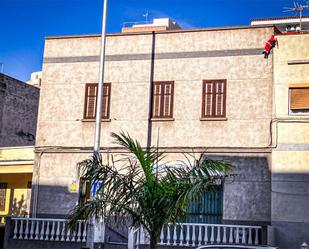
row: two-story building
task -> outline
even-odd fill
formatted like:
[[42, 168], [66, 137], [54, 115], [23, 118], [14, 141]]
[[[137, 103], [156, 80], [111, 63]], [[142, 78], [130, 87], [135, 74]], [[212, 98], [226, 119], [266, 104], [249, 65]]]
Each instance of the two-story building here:
[[[237, 175], [225, 183], [222, 195], [217, 200], [217, 222], [254, 225], [269, 225], [271, 218], [271, 132], [273, 84], [273, 71], [272, 60], [266, 62], [262, 55], [264, 43], [274, 31], [273, 26], [254, 27], [250, 26], [183, 30], [172, 23], [173, 28], [164, 30], [155, 26], [145, 28], [137, 26], [119, 33], [107, 35], [101, 143], [102, 154], [122, 152], [112, 143], [110, 132], [126, 131], [144, 146], [151, 145], [155, 146], [159, 139], [159, 148], [168, 155], [167, 161], [184, 160], [182, 153], [204, 153], [215, 158], [227, 160], [236, 166], [234, 171]], [[78, 35], [74, 36], [47, 37], [45, 43], [36, 147], [35, 172], [33, 176], [32, 215], [38, 217], [65, 218], [77, 202], [79, 177], [76, 164], [91, 155], [94, 137], [95, 121], [95, 107], [97, 91], [100, 45], [101, 39], [99, 35]]]
[[309, 199], [308, 195], [309, 147], [309, 121], [308, 117], [309, 103], [309, 17], [305, 15], [301, 20], [297, 17], [254, 19], [251, 24], [256, 26], [268, 24], [272, 24], [276, 25], [279, 48], [274, 50], [273, 68], [274, 74], [273, 111], [273, 140], [272, 163], [271, 223], [272, 229], [272, 238], [277, 246], [288, 249], [293, 248], [306, 241], [308, 243], [309, 216], [308, 211]]

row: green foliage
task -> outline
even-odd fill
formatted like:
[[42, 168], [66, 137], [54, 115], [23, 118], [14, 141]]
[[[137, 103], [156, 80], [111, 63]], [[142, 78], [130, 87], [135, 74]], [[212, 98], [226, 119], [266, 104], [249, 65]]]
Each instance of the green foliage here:
[[156, 244], [155, 240], [159, 237], [162, 227], [166, 224], [172, 222], [176, 222], [176, 219], [186, 214], [189, 202], [205, 191], [211, 190], [222, 178], [226, 177], [232, 166], [225, 162], [206, 159], [202, 156], [192, 164], [188, 163], [182, 163], [176, 167], [164, 164], [159, 167], [160, 162], [164, 156], [155, 148], [147, 149], [143, 149], [138, 141], [134, 140], [127, 134], [123, 132], [119, 134], [112, 133], [115, 142], [126, 150], [127, 153], [119, 161], [110, 160], [106, 163], [103, 163], [101, 156], [94, 156], [90, 159], [82, 161], [79, 166], [82, 170], [83, 177], [93, 184], [97, 182], [103, 182], [102, 187], [99, 188], [97, 194], [94, 198], [80, 202], [75, 208], [70, 216], [71, 224], [73, 224], [79, 219], [88, 219], [91, 217], [99, 218], [112, 216], [120, 218], [128, 218], [134, 227], [144, 226], [151, 238], [152, 244]]

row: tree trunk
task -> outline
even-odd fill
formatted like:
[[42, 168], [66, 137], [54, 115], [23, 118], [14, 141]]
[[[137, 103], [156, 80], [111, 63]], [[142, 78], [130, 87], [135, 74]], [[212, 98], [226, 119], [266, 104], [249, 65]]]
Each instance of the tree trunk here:
[[150, 236], [150, 249], [156, 249], [157, 247], [157, 240], [155, 236], [151, 235]]

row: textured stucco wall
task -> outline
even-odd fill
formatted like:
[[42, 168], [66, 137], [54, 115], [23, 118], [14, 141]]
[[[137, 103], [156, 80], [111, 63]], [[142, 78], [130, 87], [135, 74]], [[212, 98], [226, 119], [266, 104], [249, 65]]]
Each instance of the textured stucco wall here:
[[289, 65], [287, 61], [309, 61], [309, 34], [300, 35], [278, 36], [279, 48], [274, 50], [274, 95], [275, 99], [274, 108], [275, 117], [278, 119], [277, 123], [277, 145], [272, 154], [272, 204], [271, 221], [274, 228], [274, 237], [276, 245], [284, 249], [297, 249], [301, 243], [308, 240], [309, 218], [308, 208], [309, 204], [309, 119], [309, 113], [306, 115], [295, 115], [289, 114], [289, 84], [300, 83], [309, 83], [309, 63]]
[[[223, 216], [224, 222], [231, 223], [236, 222], [242, 224], [269, 224], [271, 207], [270, 200], [271, 197], [270, 192], [271, 185], [270, 178], [270, 167], [269, 154], [249, 154], [230, 153], [222, 155], [207, 154], [210, 158], [230, 162], [234, 167], [232, 174], [236, 176], [228, 178], [224, 185]], [[90, 156], [90, 153], [48, 153], [40, 156], [40, 173], [39, 177], [40, 181], [38, 198], [37, 215], [40, 217], [57, 217], [59, 218], [66, 217], [78, 200], [78, 172], [77, 163]], [[168, 153], [164, 161], [171, 164], [175, 163], [179, 165], [179, 161], [187, 161], [182, 153]], [[122, 155], [113, 154], [114, 157], [119, 159]], [[76, 190], [71, 191], [71, 186], [77, 186]], [[38, 172], [35, 168], [34, 172]]]
[[34, 145], [35, 141], [38, 109], [39, 93], [39, 89], [35, 87], [26, 84], [15, 79], [0, 73], [0, 143], [0, 147], [21, 146]]
[[270, 154], [236, 154], [230, 153], [226, 155], [209, 155], [210, 158], [217, 160], [222, 160], [231, 163], [234, 167], [232, 172], [233, 176], [226, 179], [224, 186], [223, 215], [223, 222], [229, 223], [248, 224], [265, 225], [270, 223], [271, 205], [271, 156]]
[[[262, 48], [264, 41], [272, 31], [272, 28], [249, 29], [162, 34], [157, 34], [155, 38], [155, 53], [164, 57], [155, 60], [153, 73], [150, 59], [131, 60], [125, 59], [124, 55], [149, 54], [152, 49], [152, 35], [108, 36], [107, 41], [107, 55], [117, 55], [122, 58], [106, 61], [105, 82], [112, 82], [111, 101], [111, 122], [102, 122], [102, 146], [112, 146], [109, 136], [110, 132], [115, 131], [125, 130], [146, 145], [150, 77], [152, 72], [154, 81], [169, 80], [175, 81], [174, 116], [175, 122], [153, 122], [153, 141], [156, 141], [158, 127], [162, 138], [160, 146], [166, 147], [179, 146], [191, 147], [202, 146], [266, 146], [269, 142], [269, 123], [271, 118], [272, 88], [272, 64], [270, 59], [268, 66], [260, 54], [219, 57], [215, 55], [204, 57], [198, 57], [199, 53], [210, 51], [223, 51]], [[44, 58], [37, 142], [37, 146], [91, 146], [93, 142], [94, 123], [88, 123], [82, 122], [83, 115], [85, 83], [98, 82], [98, 61], [89, 61], [86, 56], [99, 56], [99, 38], [95, 37], [85, 38], [50, 39], [46, 41]], [[227, 121], [200, 121], [201, 112], [202, 84], [203, 79], [227, 79]], [[55, 63], [47, 63], [50, 58], [60, 58], [63, 62]], [[73, 56], [77, 56], [77, 62], [67, 62]], [[193, 57], [187, 53], [198, 52]], [[240, 136], [239, 130], [244, 131]]]
[[34, 160], [34, 147], [32, 146], [26, 147], [26, 146], [24, 147], [18, 147], [4, 148], [0, 148], [0, 160], [10, 161], [15, 160], [23, 161], [30, 160]]
[[274, 73], [275, 95], [275, 99], [276, 107], [275, 112], [278, 117], [289, 117], [289, 100], [289, 90], [288, 85], [292, 83], [309, 83], [309, 76], [308, 72], [309, 64], [301, 64], [289, 65], [288, 61], [309, 61], [309, 34], [302, 34], [304, 35], [277, 36], [279, 44], [279, 49], [274, 49]]
[[[156, 81], [175, 81], [174, 110], [174, 121], [152, 123], [152, 144], [156, 144], [159, 130], [159, 146], [171, 150], [181, 147], [189, 151], [198, 147], [227, 147], [226, 153], [237, 152], [237, 148], [268, 147], [270, 140], [269, 126], [272, 115], [272, 61], [266, 62], [261, 54], [264, 42], [272, 32], [272, 28], [249, 28], [244, 29], [156, 34], [154, 42], [152, 34], [134, 35], [107, 36], [107, 59], [105, 69], [105, 82], [112, 82], [111, 99], [111, 122], [102, 122], [101, 146], [109, 148], [115, 146], [111, 141], [110, 132], [128, 131], [131, 136], [139, 140], [144, 147], [147, 140], [149, 90], [151, 77]], [[85, 83], [97, 82], [99, 65], [98, 59], [100, 42], [100, 37], [85, 37], [80, 38], [47, 39], [45, 45], [37, 139], [37, 162], [33, 181], [38, 178], [39, 188], [37, 214], [43, 216], [54, 214], [58, 216], [65, 215], [77, 201], [77, 194], [69, 191], [70, 185], [77, 180], [76, 164], [90, 154], [73, 151], [74, 147], [89, 147], [93, 145], [95, 122], [83, 122], [83, 116]], [[262, 158], [265, 154], [249, 154], [250, 160], [233, 158], [244, 180], [238, 184], [232, 182], [227, 185], [225, 197], [225, 220], [240, 220], [248, 222], [269, 222], [270, 205], [262, 203], [269, 198], [269, 181], [267, 173], [268, 164]], [[202, 81], [206, 79], [227, 79], [227, 121], [201, 121]], [[173, 160], [185, 159], [179, 154], [170, 153], [169, 158]], [[155, 44], [153, 69], [151, 59], [152, 44]], [[253, 193], [258, 191], [259, 201], [252, 200]], [[243, 212], [236, 204], [236, 199], [244, 205]], [[254, 215], [254, 206], [261, 210]], [[55, 153], [50, 153], [50, 145]]]
[[6, 198], [5, 211], [0, 211], [0, 215], [7, 215], [9, 214], [15, 216], [24, 216], [29, 214], [30, 201], [31, 193], [31, 188], [32, 187], [28, 188], [28, 182], [31, 182], [32, 178], [32, 173], [9, 174], [5, 174], [1, 173], [0, 176], [0, 183], [7, 183]]

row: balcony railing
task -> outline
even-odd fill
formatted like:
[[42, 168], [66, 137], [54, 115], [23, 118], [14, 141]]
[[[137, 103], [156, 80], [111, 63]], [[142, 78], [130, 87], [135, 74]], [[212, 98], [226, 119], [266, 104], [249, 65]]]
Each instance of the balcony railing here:
[[[225, 225], [213, 224], [187, 223], [179, 223], [175, 224], [170, 224], [162, 229], [158, 245], [177, 246], [198, 246], [210, 244], [222, 244], [237, 245], [241, 244], [246, 245], [262, 245], [261, 235], [262, 231], [262, 226]], [[136, 249], [141, 244], [149, 244], [149, 236], [145, 234], [144, 229], [131, 230], [131, 236], [129, 235], [131, 245], [129, 245], [129, 249]]]
[[71, 229], [68, 224], [68, 220], [60, 219], [49, 219], [27, 218], [12, 218], [13, 224], [13, 239], [26, 240], [35, 240], [56, 241], [79, 242], [85, 242], [87, 233], [87, 225], [86, 221], [78, 221], [75, 229]]

